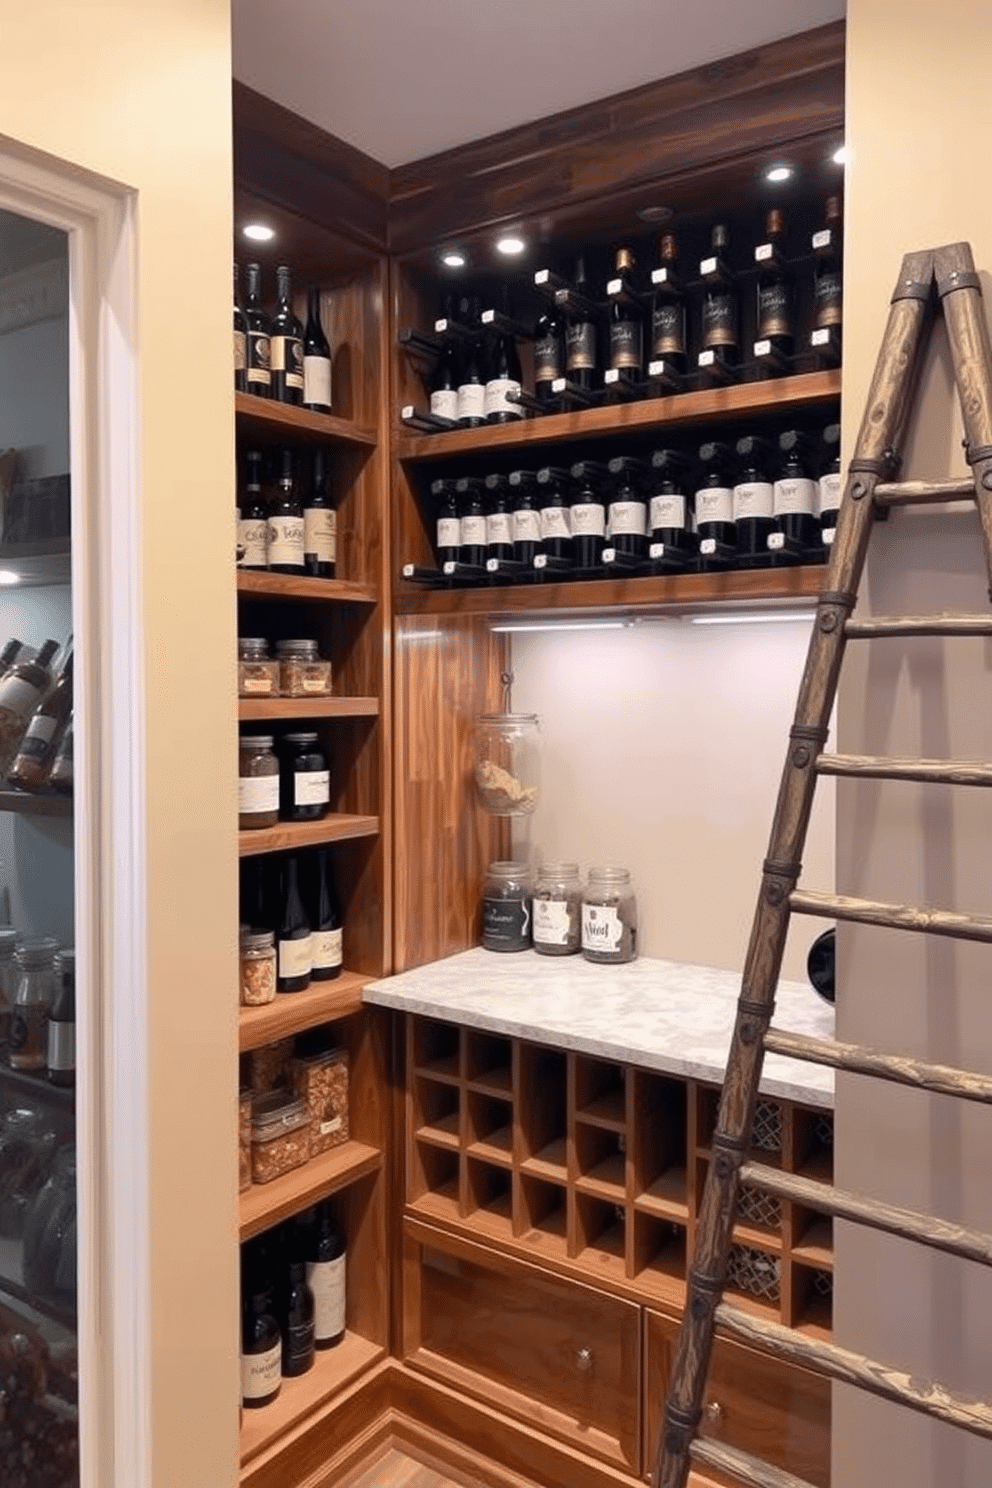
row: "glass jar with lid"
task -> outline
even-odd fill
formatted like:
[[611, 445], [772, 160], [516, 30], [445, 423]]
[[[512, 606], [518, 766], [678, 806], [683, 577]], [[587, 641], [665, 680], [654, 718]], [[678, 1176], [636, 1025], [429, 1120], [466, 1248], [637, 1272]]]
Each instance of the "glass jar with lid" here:
[[622, 964], [633, 960], [637, 953], [637, 904], [630, 871], [624, 868], [612, 866], [590, 867], [588, 883], [582, 897], [582, 955], [589, 961], [605, 964]]
[[55, 992], [54, 959], [59, 944], [53, 937], [35, 936], [26, 938], [15, 952], [18, 979], [10, 1025], [8, 1056], [11, 1068], [24, 1071], [39, 1071], [45, 1068], [47, 1047], [46, 1022]]
[[240, 1000], [244, 1006], [258, 1006], [272, 1002], [276, 995], [276, 961], [275, 938], [273, 930], [259, 930], [248, 928], [242, 931], [240, 937]]
[[283, 820], [296, 821], [317, 820], [328, 813], [330, 802], [329, 772], [326, 758], [319, 745], [317, 731], [301, 731], [285, 734], [279, 744], [280, 772], [280, 815]]
[[21, 940], [20, 932], [10, 927], [0, 927], [0, 1043], [6, 1042], [9, 1036], [10, 1021], [17, 988], [18, 972], [15, 959], [15, 954]]
[[316, 640], [307, 638], [290, 638], [277, 641], [276, 650], [280, 668], [280, 689], [283, 696], [292, 697], [330, 695], [332, 690], [331, 663], [320, 658]]
[[514, 952], [528, 949], [531, 944], [531, 875], [526, 865], [507, 861], [490, 863], [483, 885], [482, 896], [483, 927], [482, 932], [482, 944], [484, 948], [499, 952]]
[[490, 814], [506, 817], [526, 816], [534, 812], [539, 798], [541, 750], [540, 721], [536, 714], [504, 712], [481, 715], [477, 720], [475, 744], [474, 780], [478, 803]]
[[273, 750], [273, 736], [269, 734], [241, 735], [239, 742], [239, 829], [251, 830], [274, 826], [279, 821], [279, 762]]
[[279, 661], [271, 659], [268, 640], [261, 637], [241, 637], [238, 641], [238, 685], [239, 697], [274, 697], [279, 695], [280, 671]]
[[578, 953], [581, 948], [581, 916], [582, 886], [578, 865], [574, 863], [544, 864], [538, 872], [533, 899], [533, 934], [534, 950], [542, 954], [560, 956]]

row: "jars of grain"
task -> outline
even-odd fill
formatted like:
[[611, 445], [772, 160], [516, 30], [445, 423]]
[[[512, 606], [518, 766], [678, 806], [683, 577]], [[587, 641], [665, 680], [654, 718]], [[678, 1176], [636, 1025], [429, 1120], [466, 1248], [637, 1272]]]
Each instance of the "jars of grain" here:
[[252, 1109], [252, 1178], [255, 1183], [268, 1182], [305, 1163], [310, 1155], [310, 1118], [306, 1102], [302, 1099], [294, 1099], [284, 1091], [275, 1090], [254, 1099]]
[[482, 891], [483, 926], [482, 933], [483, 948], [500, 952], [514, 952], [528, 949], [531, 944], [531, 877], [526, 866], [518, 863], [502, 861], [490, 864]]
[[264, 637], [243, 637], [238, 639], [238, 685], [239, 697], [274, 697], [280, 694], [280, 665], [278, 661], [270, 658], [269, 643]]
[[626, 868], [602, 866], [590, 868], [588, 884], [582, 898], [582, 916], [581, 935], [582, 953], [586, 960], [606, 964], [622, 964], [633, 960], [636, 956], [637, 926], [637, 905], [630, 873]]
[[239, 828], [243, 830], [259, 829], [275, 825], [279, 819], [279, 764], [273, 749], [273, 735], [242, 735], [239, 741]]
[[534, 949], [541, 954], [559, 956], [579, 953], [581, 946], [581, 911], [582, 889], [578, 866], [574, 863], [545, 864], [539, 871], [533, 898], [533, 937]]
[[320, 658], [316, 641], [311, 639], [285, 639], [277, 641], [276, 648], [280, 669], [280, 689], [283, 696], [292, 697], [330, 695], [332, 690], [331, 675], [331, 663]]
[[276, 994], [276, 956], [274, 931], [268, 930], [255, 930], [249, 929], [242, 932], [240, 940], [240, 1000], [244, 1006], [259, 1006], [274, 1001]]

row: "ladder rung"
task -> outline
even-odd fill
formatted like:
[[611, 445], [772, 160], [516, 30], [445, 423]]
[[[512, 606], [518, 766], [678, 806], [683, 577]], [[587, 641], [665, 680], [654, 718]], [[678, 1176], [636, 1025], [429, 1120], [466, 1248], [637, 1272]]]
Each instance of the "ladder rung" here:
[[792, 1363], [814, 1369], [833, 1379], [857, 1386], [875, 1395], [958, 1427], [980, 1437], [992, 1440], [992, 1404], [958, 1395], [935, 1383], [918, 1382], [915, 1377], [876, 1362], [836, 1345], [822, 1342], [722, 1303], [715, 1310], [715, 1324], [736, 1338]]
[[689, 1446], [690, 1457], [699, 1464], [710, 1467], [729, 1475], [748, 1488], [814, 1488], [807, 1481], [721, 1442], [708, 1438], [696, 1437]]
[[877, 617], [863, 620], [853, 619], [846, 622], [844, 628], [847, 639], [868, 639], [885, 637], [934, 636], [992, 636], [992, 615], [938, 614], [933, 616]]
[[920, 932], [982, 942], [992, 942], [992, 917], [890, 904], [850, 897], [795, 890], [788, 896], [793, 912], [870, 924], [882, 927]]
[[852, 1194], [825, 1183], [777, 1170], [759, 1163], [746, 1162], [741, 1169], [741, 1181], [772, 1195], [802, 1204], [823, 1213], [864, 1225], [982, 1264], [992, 1265], [992, 1235], [968, 1229], [941, 1219]]
[[915, 781], [959, 785], [984, 786], [992, 785], [992, 764], [976, 761], [950, 761], [829, 754], [822, 754], [817, 757], [816, 768], [820, 774], [828, 775]]
[[992, 1077], [862, 1047], [790, 1032], [772, 1027], [765, 1032], [764, 1045], [767, 1052], [890, 1081], [930, 1092], [992, 1105]]
[[962, 477], [953, 479], [926, 481], [886, 482], [880, 483], [874, 488], [873, 497], [876, 505], [887, 507], [945, 503], [963, 499], [974, 499], [975, 493], [974, 478]]

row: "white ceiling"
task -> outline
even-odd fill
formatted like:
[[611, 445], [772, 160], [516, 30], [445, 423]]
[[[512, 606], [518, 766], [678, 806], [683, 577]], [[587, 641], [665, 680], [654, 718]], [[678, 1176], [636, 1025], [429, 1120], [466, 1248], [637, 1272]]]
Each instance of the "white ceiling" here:
[[633, 0], [288, 0], [233, 0], [234, 77], [392, 167], [838, 19], [844, 14], [844, 0]]

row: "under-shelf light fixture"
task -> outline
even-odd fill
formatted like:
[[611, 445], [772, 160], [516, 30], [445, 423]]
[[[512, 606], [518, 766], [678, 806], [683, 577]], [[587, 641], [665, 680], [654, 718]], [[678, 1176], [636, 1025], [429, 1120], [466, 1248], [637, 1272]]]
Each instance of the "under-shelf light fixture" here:
[[525, 240], [516, 234], [509, 234], [497, 239], [495, 246], [497, 251], [506, 256], [516, 256], [523, 253], [526, 247]]
[[275, 236], [274, 228], [262, 223], [248, 223], [243, 228], [243, 236], [253, 241], [260, 242], [270, 242]]
[[5, 569], [0, 569], [0, 586], [14, 586], [20, 583], [20, 576], [16, 571]]
[[696, 625], [735, 625], [777, 623], [799, 623], [810, 624], [814, 621], [816, 612], [812, 610], [783, 610], [729, 611], [725, 612], [690, 614], [683, 616], [690, 623]]
[[522, 633], [540, 633], [562, 631], [600, 630], [618, 630], [624, 628], [630, 623], [621, 619], [597, 620], [576, 618], [553, 621], [499, 621], [492, 623], [490, 628], [493, 633], [515, 634]]
[[765, 171], [765, 180], [772, 184], [779, 184], [791, 179], [794, 173], [793, 168], [784, 164], [778, 164], [770, 167]]

